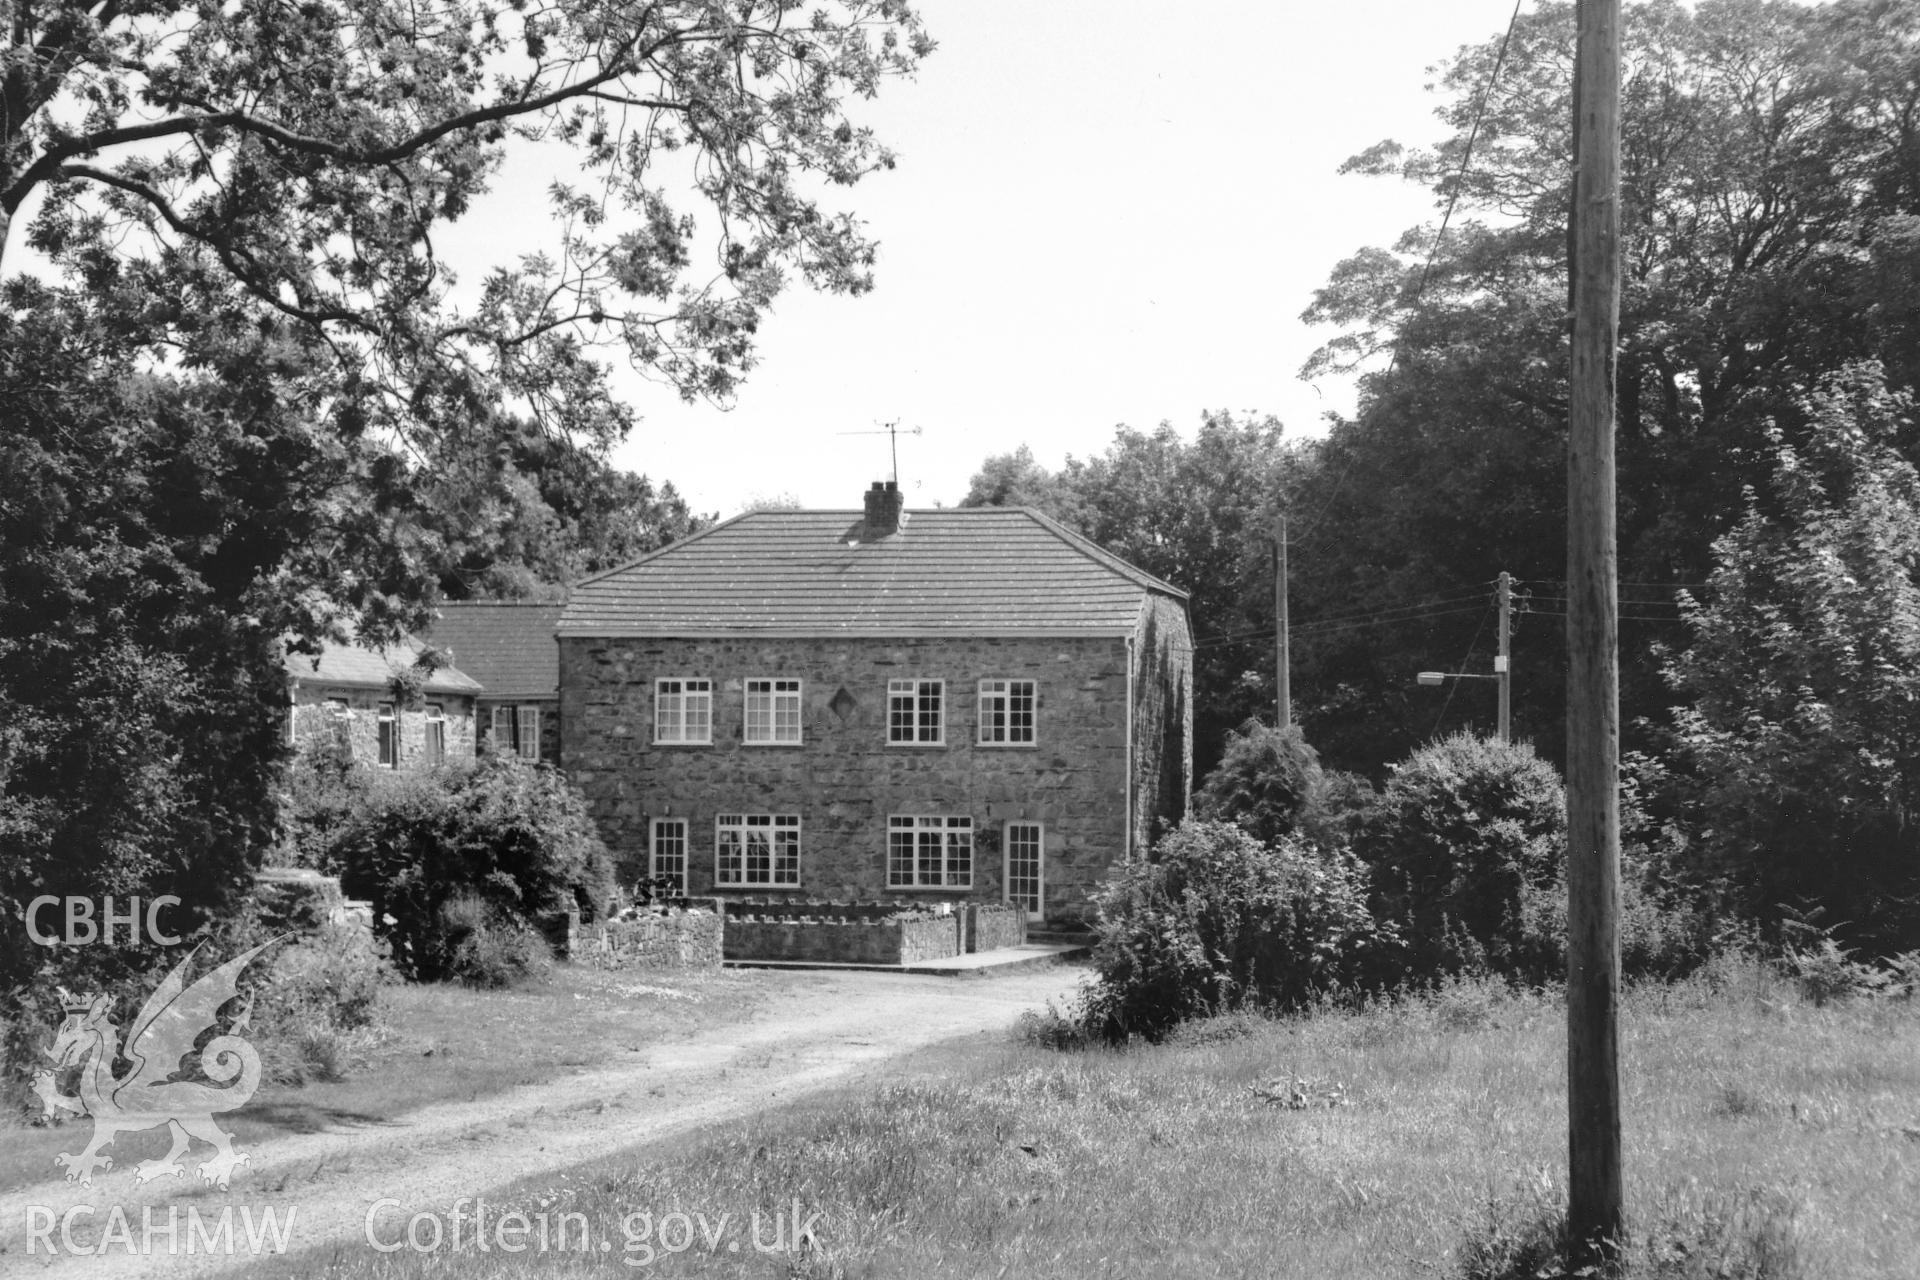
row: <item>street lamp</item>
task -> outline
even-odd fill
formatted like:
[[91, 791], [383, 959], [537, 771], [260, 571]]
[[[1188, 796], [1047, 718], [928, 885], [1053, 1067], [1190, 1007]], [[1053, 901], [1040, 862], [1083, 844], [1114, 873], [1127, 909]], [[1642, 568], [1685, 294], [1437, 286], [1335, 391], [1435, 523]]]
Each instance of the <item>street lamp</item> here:
[[[1419, 685], [1432, 687], [1439, 686], [1449, 679], [1482, 679], [1499, 681], [1504, 695], [1509, 674], [1509, 660], [1504, 654], [1495, 658], [1495, 671], [1491, 673], [1482, 673], [1423, 671], [1417, 673], [1416, 681]], [[1506, 714], [1506, 698], [1503, 696], [1498, 739], [1504, 744], [1510, 740], [1510, 727]]]

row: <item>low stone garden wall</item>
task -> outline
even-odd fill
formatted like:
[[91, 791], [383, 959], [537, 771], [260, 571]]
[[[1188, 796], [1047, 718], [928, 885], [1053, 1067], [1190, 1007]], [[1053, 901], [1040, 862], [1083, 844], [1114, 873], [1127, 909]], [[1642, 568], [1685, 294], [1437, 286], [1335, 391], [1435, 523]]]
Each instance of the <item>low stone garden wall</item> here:
[[967, 916], [962, 908], [945, 912], [923, 911], [897, 903], [858, 903], [728, 900], [724, 956], [729, 960], [896, 965], [953, 957], [962, 950]]
[[961, 902], [932, 907], [914, 903], [878, 901], [811, 901], [783, 899], [724, 899], [726, 919], [724, 954], [728, 960], [775, 960], [796, 962], [899, 965], [952, 957], [963, 953], [1023, 945], [1026, 937], [1025, 912], [1007, 904]]
[[625, 917], [582, 925], [577, 911], [567, 912], [563, 953], [576, 964], [603, 969], [718, 969], [723, 955], [723, 938], [728, 932], [719, 902], [713, 899], [671, 899], [658, 910], [639, 910]]
[[1025, 945], [1027, 932], [1027, 917], [1023, 908], [1001, 903], [967, 904], [965, 909], [968, 919], [966, 951], [986, 951]]

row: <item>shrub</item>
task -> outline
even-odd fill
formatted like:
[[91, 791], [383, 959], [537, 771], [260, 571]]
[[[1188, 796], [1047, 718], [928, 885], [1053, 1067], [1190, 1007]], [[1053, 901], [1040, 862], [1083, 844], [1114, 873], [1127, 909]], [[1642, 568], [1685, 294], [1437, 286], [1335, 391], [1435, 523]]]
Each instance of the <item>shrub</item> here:
[[552, 953], [544, 938], [523, 921], [500, 911], [473, 893], [463, 893], [442, 904], [439, 912], [442, 942], [449, 955], [444, 977], [480, 988], [503, 988], [545, 975], [551, 967]]
[[1185, 1018], [1242, 1007], [1297, 1008], [1326, 993], [1382, 986], [1393, 971], [1394, 937], [1377, 926], [1367, 907], [1365, 871], [1349, 854], [1324, 852], [1290, 839], [1264, 844], [1233, 823], [1189, 820], [1156, 844], [1150, 858], [1129, 863], [1096, 898], [1100, 939], [1093, 956], [1098, 978], [1085, 1003], [1090, 1029], [1111, 1040], [1137, 1035], [1157, 1040]]
[[1323, 786], [1323, 773], [1315, 750], [1305, 741], [1297, 724], [1278, 729], [1251, 719], [1229, 735], [1221, 760], [1195, 795], [1194, 813], [1203, 820], [1235, 822], [1263, 843], [1296, 833]]
[[336, 1080], [348, 1075], [380, 1037], [379, 994], [393, 974], [376, 940], [364, 927], [334, 923], [283, 945], [255, 986], [251, 1039], [262, 1058], [266, 1079], [278, 1084], [300, 1085], [312, 1080]]
[[[579, 908], [589, 919], [600, 914], [611, 889], [607, 856], [579, 794], [553, 769], [497, 754], [475, 764], [379, 779], [362, 808], [344, 823], [331, 844], [348, 894], [371, 900], [376, 924], [391, 947], [394, 963], [409, 979], [432, 980], [461, 976], [481, 955], [528, 950], [513, 924], [533, 925], [568, 908]], [[488, 908], [478, 921], [469, 920], [469, 908], [447, 905], [469, 897]]]
[[[1402, 930], [1412, 971], [1425, 977], [1480, 970], [1541, 982], [1560, 973], [1564, 928], [1556, 919], [1554, 892], [1560, 876], [1565, 836], [1565, 797], [1558, 773], [1526, 744], [1504, 744], [1462, 732], [1422, 747], [1395, 767], [1359, 834], [1356, 849], [1372, 868], [1376, 916]], [[1564, 893], [1558, 919], [1564, 921]]]

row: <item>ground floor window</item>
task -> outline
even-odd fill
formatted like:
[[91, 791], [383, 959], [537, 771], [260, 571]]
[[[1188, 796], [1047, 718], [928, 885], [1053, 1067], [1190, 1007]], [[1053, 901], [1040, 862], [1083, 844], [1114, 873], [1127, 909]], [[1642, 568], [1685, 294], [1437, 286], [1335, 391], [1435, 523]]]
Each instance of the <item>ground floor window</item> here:
[[889, 818], [888, 886], [898, 888], [970, 888], [972, 884], [972, 817], [941, 815], [894, 815]]
[[801, 824], [799, 815], [749, 814], [721, 814], [716, 819], [716, 885], [727, 887], [797, 887], [800, 883], [800, 856]]
[[524, 759], [537, 761], [540, 757], [540, 724], [541, 714], [539, 706], [523, 705], [516, 708], [518, 755]]
[[377, 725], [377, 749], [379, 766], [387, 768], [397, 767], [399, 754], [396, 710], [395, 703], [381, 703], [378, 708]]
[[682, 895], [686, 893], [687, 846], [687, 819], [656, 818], [652, 820], [650, 878], [670, 882], [674, 893]]

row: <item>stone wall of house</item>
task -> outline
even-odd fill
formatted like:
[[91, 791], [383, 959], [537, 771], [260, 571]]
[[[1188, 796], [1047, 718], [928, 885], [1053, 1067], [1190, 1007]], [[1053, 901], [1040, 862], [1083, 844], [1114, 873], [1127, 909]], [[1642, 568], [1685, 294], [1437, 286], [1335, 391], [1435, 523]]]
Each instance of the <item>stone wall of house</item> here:
[[726, 925], [716, 902], [708, 906], [640, 914], [628, 919], [581, 924], [578, 912], [567, 912], [564, 953], [573, 963], [598, 969], [716, 969], [721, 965]]
[[[776, 639], [674, 640], [562, 638], [561, 643], [562, 764], [582, 790], [626, 878], [646, 874], [651, 817], [669, 816], [688, 820], [688, 892], [714, 893], [715, 819], [719, 813], [799, 814], [801, 821], [801, 882], [794, 896], [998, 901], [1002, 895], [1004, 823], [1021, 819], [1045, 824], [1045, 914], [1068, 919], [1084, 916], [1087, 896], [1123, 854], [1126, 822], [1127, 643], [1123, 637], [1072, 638]], [[892, 889], [887, 882], [888, 817], [894, 814], [971, 816], [974, 826], [974, 873], [971, 888]], [[1030, 678], [1037, 682], [1036, 743], [1030, 746], [977, 745], [977, 681], [992, 678]], [[704, 678], [715, 682], [711, 745], [653, 744], [656, 678]], [[751, 678], [799, 678], [802, 685], [802, 744], [769, 746], [744, 744], [744, 680]], [[888, 680], [945, 680], [945, 745], [897, 746], [887, 742]]]
[[1136, 634], [1137, 665], [1134, 686], [1134, 783], [1131, 831], [1134, 856], [1144, 856], [1155, 840], [1185, 817], [1193, 782], [1192, 744], [1193, 644], [1186, 609], [1169, 597], [1153, 595]]
[[[296, 684], [291, 712], [293, 742], [298, 746], [329, 740], [346, 744], [356, 761], [372, 766], [378, 764], [378, 718], [380, 705], [393, 701], [388, 691], [361, 687], [327, 686], [304, 681]], [[475, 751], [475, 700], [471, 695], [433, 694], [425, 696], [418, 707], [398, 709], [400, 753], [397, 768], [421, 767], [425, 743], [428, 703], [440, 704], [445, 722], [444, 739], [446, 760], [473, 758]]]
[[[476, 750], [482, 756], [494, 751], [491, 736], [494, 708], [501, 705], [513, 710], [523, 706], [536, 706], [540, 709], [539, 760], [556, 766], [560, 763], [561, 740], [558, 698], [542, 699], [523, 698], [515, 699], [495, 699], [483, 694], [478, 701], [476, 724]], [[511, 738], [505, 749], [511, 751], [516, 749]]]

